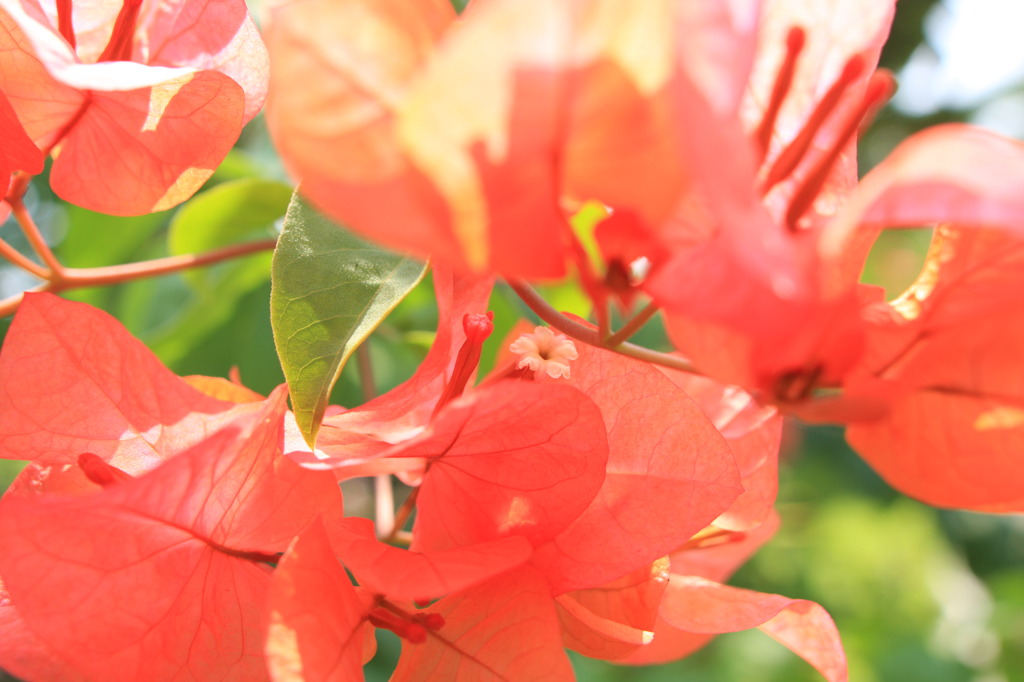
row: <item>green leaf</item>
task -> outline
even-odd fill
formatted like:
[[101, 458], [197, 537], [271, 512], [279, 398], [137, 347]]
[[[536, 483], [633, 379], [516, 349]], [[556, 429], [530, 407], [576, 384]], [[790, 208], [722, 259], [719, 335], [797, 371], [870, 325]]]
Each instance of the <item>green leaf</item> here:
[[292, 405], [299, 427], [308, 443], [314, 443], [332, 389], [349, 357], [385, 317], [422, 278], [426, 270], [424, 263], [382, 249], [357, 238], [310, 207], [296, 193], [286, 215], [284, 229], [274, 254], [272, 269], [271, 318], [278, 353], [291, 394]]

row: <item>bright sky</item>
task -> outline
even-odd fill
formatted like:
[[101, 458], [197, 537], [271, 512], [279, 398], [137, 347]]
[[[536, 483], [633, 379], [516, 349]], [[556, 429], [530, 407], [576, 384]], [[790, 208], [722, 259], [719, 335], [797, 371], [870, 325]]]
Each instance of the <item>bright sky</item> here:
[[[944, 0], [929, 16], [925, 26], [927, 40], [934, 50], [921, 46], [899, 77], [900, 89], [893, 103], [908, 114], [926, 114], [941, 108], [963, 108], [977, 106], [1002, 90], [1024, 80], [1024, 0]], [[1024, 95], [995, 103], [980, 113], [977, 122], [1020, 136], [1024, 131]]]

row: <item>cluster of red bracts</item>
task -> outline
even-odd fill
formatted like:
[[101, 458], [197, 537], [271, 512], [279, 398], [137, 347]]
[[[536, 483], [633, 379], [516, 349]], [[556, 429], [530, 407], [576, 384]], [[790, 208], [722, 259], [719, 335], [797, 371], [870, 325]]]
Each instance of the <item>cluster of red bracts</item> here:
[[[819, 605], [722, 586], [721, 582], [774, 531], [775, 470], [781, 423], [774, 409], [758, 407], [740, 390], [582, 346], [567, 378], [502, 372], [459, 394], [449, 388], [488, 331], [468, 313], [486, 303], [490, 284], [437, 271], [440, 332], [427, 360], [410, 380], [366, 405], [327, 418], [315, 454], [300, 446], [287, 417], [282, 389], [261, 400], [240, 387], [200, 378], [178, 379], [105, 313], [45, 294], [30, 295], [17, 314], [0, 357], [0, 455], [30, 462], [0, 503], [1, 667], [27, 679], [112, 680], [202, 678], [297, 680], [355, 680], [374, 649], [373, 628], [387, 628], [404, 640], [395, 679], [452, 679], [488, 673], [498, 679], [572, 679], [566, 646], [593, 657], [636, 663], [664, 661], [687, 654], [714, 633], [759, 626], [800, 653], [832, 680], [845, 679], [845, 663], [835, 628]], [[336, 480], [383, 471], [400, 473], [416, 483], [416, 517], [408, 550], [379, 540], [372, 520], [345, 516]], [[388, 416], [397, 409], [409, 418], [401, 422]]]
[[[531, 280], [559, 277], [574, 269], [599, 314], [609, 302], [648, 297], [661, 309], [672, 341], [700, 373], [746, 388], [760, 401], [809, 420], [846, 423], [848, 440], [894, 487], [931, 504], [991, 511], [1024, 510], [1024, 391], [1020, 316], [1024, 303], [1020, 258], [1024, 145], [979, 129], [952, 124], [913, 135], [858, 183], [854, 138], [893, 91], [892, 75], [874, 70], [892, 19], [894, 0], [831, 0], [811, 11], [805, 3], [771, 0], [718, 3], [653, 0], [642, 9], [618, 0], [483, 0], [456, 18], [447, 2], [301, 0], [273, 10], [266, 37], [272, 57], [268, 121], [283, 157], [302, 179], [302, 190], [319, 208], [372, 238], [447, 263], [460, 270]], [[917, 284], [893, 301], [858, 280], [871, 246], [882, 228], [937, 226], [935, 244]], [[595, 225], [569, 224], [579, 206], [597, 205], [606, 217]], [[301, 70], [325, 86], [309, 93], [295, 75]], [[313, 19], [333, 28], [309, 35], [306, 28]], [[597, 258], [582, 245], [597, 243]], [[359, 41], [369, 31], [380, 39]]]
[[[807, 659], [832, 682], [846, 679], [845, 661], [833, 623], [819, 605], [720, 584], [772, 533], [781, 411], [844, 422], [851, 442], [892, 484], [930, 503], [995, 511], [1024, 509], [1023, 232], [1021, 145], [966, 126], [933, 129], [908, 140], [858, 184], [854, 148], [856, 134], [891, 91], [892, 78], [873, 70], [893, 12], [893, 0], [823, 2], [820, 25], [808, 23], [806, 4], [774, 0], [710, 3], [694, 0], [475, 0], [460, 19], [446, 0], [293, 0], [272, 9], [267, 31], [273, 92], [267, 118], [282, 155], [316, 206], [375, 240], [433, 258], [440, 321], [434, 346], [413, 377], [386, 395], [324, 418], [313, 450], [303, 442], [280, 388], [265, 398], [227, 381], [175, 377], [109, 316], [47, 295], [27, 295], [0, 354], [0, 456], [30, 462], [0, 503], [0, 667], [28, 680], [221, 679], [358, 680], [379, 627], [399, 635], [404, 649], [393, 679], [571, 679], [565, 648], [625, 664], [667, 661], [688, 654], [715, 633], [759, 627]], [[41, 171], [43, 153], [54, 156], [50, 183], [68, 201], [111, 214], [145, 213], [178, 205], [208, 179], [264, 100], [268, 56], [242, 2], [194, 0], [161, 3], [0, 0], [0, 184]], [[574, 271], [597, 307], [648, 297], [663, 310], [671, 338], [704, 377], [659, 367], [537, 329], [511, 340], [494, 374], [475, 385], [493, 276], [544, 280]], [[868, 250], [881, 228], [940, 224], [922, 278], [891, 303], [857, 279]], [[412, 536], [344, 513], [338, 479], [395, 474], [414, 487]], [[580, 206], [598, 206], [602, 218], [589, 227], [569, 221]]]

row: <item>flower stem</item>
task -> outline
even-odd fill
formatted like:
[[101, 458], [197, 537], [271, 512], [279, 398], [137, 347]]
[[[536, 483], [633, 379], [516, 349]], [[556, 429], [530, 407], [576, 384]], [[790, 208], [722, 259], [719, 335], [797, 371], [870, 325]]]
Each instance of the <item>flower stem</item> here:
[[570, 319], [552, 307], [527, 283], [517, 280], [507, 280], [508, 284], [533, 312], [554, 328], [577, 340], [599, 348], [604, 348], [620, 354], [670, 368], [688, 372], [697, 373], [692, 364], [684, 358], [656, 351], [625, 342], [620, 342], [613, 346], [603, 343], [597, 330]]
[[48, 279], [50, 275], [50, 271], [34, 262], [16, 250], [6, 242], [0, 239], [0, 256], [7, 260], [14, 265], [41, 279]]
[[659, 306], [652, 301], [647, 304], [642, 310], [635, 315], [620, 329], [605, 340], [608, 345], [613, 347], [621, 343], [626, 341], [642, 328], [659, 310]]
[[21, 194], [12, 194], [8, 200], [14, 216], [29, 242], [45, 265], [50, 270], [50, 274], [43, 278], [48, 279], [60, 278], [64, 269], [46, 242], [41, 232], [23, 203], [23, 190]]
[[[391, 537], [395, 531], [395, 513], [392, 480], [390, 474], [378, 474], [374, 479], [375, 526], [377, 537], [381, 539]], [[372, 361], [369, 350], [368, 339], [356, 348], [356, 356], [357, 364], [364, 401], [368, 402], [376, 396], [376, 387], [373, 370]]]
[[[262, 251], [271, 250], [276, 246], [276, 240], [259, 240], [213, 250], [204, 253], [175, 256], [121, 265], [91, 268], [61, 268], [60, 272], [47, 273], [46, 282], [32, 290], [33, 293], [50, 291], [54, 293], [77, 288], [106, 285], [166, 274], [203, 266]], [[0, 301], [0, 318], [12, 314], [20, 304], [24, 294], [17, 294]]]
[[186, 254], [121, 265], [81, 269], [73, 268], [64, 269], [63, 274], [59, 281], [55, 281], [50, 290], [54, 292], [74, 288], [105, 285], [176, 272], [196, 267], [209, 265], [240, 256], [273, 249], [276, 245], [276, 240], [270, 239], [238, 244], [213, 250], [200, 254]]
[[403, 503], [396, 516], [391, 533], [386, 538], [385, 542], [391, 542], [402, 533], [403, 529], [415, 507], [420, 487], [414, 487], [411, 491]]

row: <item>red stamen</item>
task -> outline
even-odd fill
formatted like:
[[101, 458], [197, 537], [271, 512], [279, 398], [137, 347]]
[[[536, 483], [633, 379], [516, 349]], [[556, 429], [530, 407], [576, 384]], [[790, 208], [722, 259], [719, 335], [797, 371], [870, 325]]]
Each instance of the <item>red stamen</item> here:
[[760, 161], [763, 161], [768, 151], [775, 122], [786, 95], [790, 89], [798, 58], [805, 44], [806, 38], [806, 32], [802, 27], [794, 26], [789, 29], [786, 40], [786, 52], [774, 83], [769, 102], [755, 136], [760, 152]]
[[133, 480], [133, 476], [122, 470], [111, 465], [94, 453], [82, 453], [78, 459], [78, 464], [87, 478], [94, 483], [105, 487], [115, 483], [127, 480]]
[[70, 45], [73, 50], [76, 48], [76, 40], [73, 25], [72, 8], [72, 0], [56, 0], [56, 6], [58, 21], [58, 28], [59, 32]]
[[489, 337], [493, 330], [493, 312], [489, 311], [485, 314], [465, 314], [463, 321], [463, 327], [467, 338], [458, 353], [452, 375], [443, 393], [434, 410], [435, 415], [442, 406], [461, 395], [477, 367], [481, 356], [483, 342]]
[[827, 118], [831, 115], [844, 91], [859, 77], [866, 67], [864, 58], [859, 55], [854, 55], [846, 63], [840, 75], [819, 102], [799, 133], [783, 150], [775, 160], [762, 186], [762, 194], [766, 194], [770, 189], [790, 175], [804, 157], [814, 137]]
[[895, 82], [892, 74], [881, 69], [872, 75], [860, 105], [850, 116], [831, 147], [826, 154], [819, 159], [803, 180], [792, 197], [786, 217], [786, 225], [795, 230], [797, 222], [810, 207], [826, 181], [829, 173], [847, 144], [854, 136], [877, 111], [881, 104], [888, 100], [895, 90]]
[[436, 631], [445, 625], [445, 619], [441, 614], [435, 613], [423, 614], [419, 613], [413, 615], [412, 618], [413, 622], [420, 624], [429, 630]]
[[125, 0], [117, 17], [109, 40], [103, 52], [97, 62], [114, 61], [129, 61], [131, 57], [136, 24], [142, 0]]
[[368, 614], [368, 621], [376, 627], [390, 630], [400, 637], [414, 643], [423, 643], [426, 639], [426, 628], [422, 625], [408, 621], [382, 607], [377, 607]]

